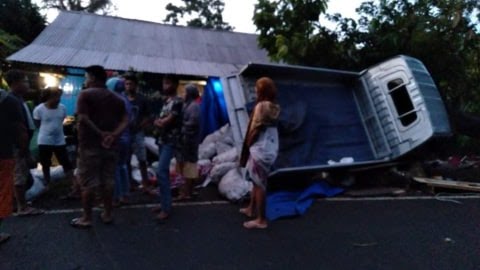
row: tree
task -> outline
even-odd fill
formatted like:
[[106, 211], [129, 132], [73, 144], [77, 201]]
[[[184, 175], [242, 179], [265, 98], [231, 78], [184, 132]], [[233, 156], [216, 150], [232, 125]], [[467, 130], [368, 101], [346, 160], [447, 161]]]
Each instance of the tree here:
[[106, 14], [110, 13], [114, 6], [111, 0], [87, 0], [89, 1], [83, 0], [42, 0], [46, 8], [52, 8], [62, 10], [83, 11], [91, 13], [99, 13]]
[[[0, 0], [0, 30], [2, 30], [8, 35], [12, 36], [14, 35], [21, 39], [25, 43], [29, 43], [34, 40], [37, 36], [45, 27], [45, 18], [39, 13], [39, 7], [31, 2], [31, 0]], [[15, 44], [19, 44], [16, 40]]]
[[259, 41], [260, 46], [266, 49], [273, 60], [295, 64], [359, 70], [399, 54], [406, 54], [420, 59], [428, 68], [441, 91], [449, 101], [471, 107], [476, 106], [475, 111], [480, 111], [480, 50], [479, 19], [480, 3], [476, 0], [450, 1], [446, 0], [384, 0], [364, 2], [357, 10], [360, 16], [358, 21], [348, 18], [342, 18], [338, 13], [326, 17], [337, 25], [333, 31], [320, 25], [318, 16], [326, 11], [326, 0], [259, 0], [255, 8], [254, 22], [260, 32]]
[[183, 6], [176, 6], [170, 3], [166, 6], [166, 10], [170, 12], [163, 21], [174, 25], [178, 24], [180, 19], [187, 17], [192, 17], [192, 19], [188, 20], [186, 24], [188, 26], [230, 31], [235, 29], [227, 23], [223, 21], [223, 17], [222, 15], [224, 8], [224, 2], [221, 0], [183, 0], [184, 4]]
[[270, 57], [275, 61], [284, 61], [288, 63], [295, 64], [316, 65], [310, 60], [319, 59], [319, 57], [312, 58], [311, 56], [319, 53], [312, 51], [319, 47], [330, 47], [336, 40], [336, 35], [319, 24], [319, 16], [325, 12], [327, 7], [327, 0], [279, 0], [275, 1], [263, 0], [259, 0], [255, 7], [253, 18], [255, 24], [260, 32], [258, 40], [260, 46], [268, 51]]

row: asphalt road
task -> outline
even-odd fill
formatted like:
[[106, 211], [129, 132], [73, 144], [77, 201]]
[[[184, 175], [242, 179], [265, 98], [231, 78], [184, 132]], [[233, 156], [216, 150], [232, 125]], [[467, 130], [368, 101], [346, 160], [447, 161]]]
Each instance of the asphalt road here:
[[165, 225], [153, 222], [149, 207], [126, 208], [117, 210], [114, 225], [103, 225], [97, 217], [93, 228], [88, 230], [74, 229], [68, 225], [69, 220], [80, 213], [71, 210], [52, 211], [44, 215], [35, 217], [13, 217], [6, 220], [2, 229], [12, 234], [11, 240], [0, 247], [0, 270], [27, 269], [236, 269], [461, 269], [480, 269], [480, 196], [467, 199], [458, 199], [454, 202], [423, 198], [408, 200], [365, 199], [350, 201], [341, 200], [317, 201], [305, 216], [271, 222], [269, 229], [262, 231], [249, 231], [242, 228], [243, 217], [238, 212], [238, 205], [223, 203], [214, 204], [204, 203], [177, 206], [171, 219]]

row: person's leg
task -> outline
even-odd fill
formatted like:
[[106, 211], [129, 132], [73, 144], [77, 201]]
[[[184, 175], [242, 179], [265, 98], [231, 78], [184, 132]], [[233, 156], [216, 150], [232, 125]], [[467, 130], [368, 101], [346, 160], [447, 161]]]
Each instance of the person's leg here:
[[53, 147], [48, 145], [38, 145], [39, 155], [39, 160], [42, 167], [43, 177], [43, 183], [44, 183], [46, 187], [50, 182], [51, 179], [50, 174], [51, 160], [53, 151]]
[[118, 183], [117, 198], [120, 203], [127, 203], [127, 198], [129, 194], [129, 187], [130, 189], [128, 174], [127, 161], [128, 161], [130, 142], [121, 142], [119, 145], [119, 149], [118, 160], [116, 169], [117, 171], [115, 177], [117, 178]]
[[95, 192], [94, 191], [95, 187], [83, 187], [82, 190], [81, 194], [82, 200], [82, 207], [83, 211], [82, 215], [81, 220], [84, 224], [91, 224], [92, 222], [92, 211]]
[[[239, 212], [247, 216], [248, 217], [253, 217], [255, 216], [254, 212], [255, 206], [256, 208], [255, 198], [257, 186], [255, 185], [253, 185], [253, 187], [251, 191], [250, 192], [250, 198], [248, 206], [239, 210]], [[249, 177], [248, 172], [247, 175], [247, 180], [253, 182]]]
[[255, 195], [255, 199], [257, 215], [257, 219], [256, 219], [259, 224], [267, 224], [267, 221], [265, 217], [265, 209], [266, 193], [264, 189], [260, 187], [257, 187], [257, 190]]
[[26, 201], [25, 194], [26, 193], [25, 186], [30, 172], [28, 167], [27, 158], [19, 155], [17, 150], [14, 155], [15, 155], [14, 180], [14, 184], [15, 186], [14, 190], [17, 206], [17, 211], [18, 215], [23, 216], [36, 215], [44, 213], [42, 210], [31, 207], [28, 206]]
[[121, 195], [121, 170], [122, 164], [118, 163], [115, 169], [114, 183], [113, 194], [113, 202], [114, 204], [118, 204], [120, 200]]
[[67, 150], [66, 145], [59, 145], [61, 146], [57, 146], [53, 147], [53, 152], [55, 155], [58, 161], [62, 167], [66, 176], [70, 177], [74, 175], [70, 173], [73, 172], [73, 166], [68, 154]]
[[268, 223], [265, 216], [265, 201], [266, 191], [261, 187], [254, 184], [253, 194], [254, 198], [254, 202], [256, 206], [257, 217], [255, 219], [248, 221], [243, 224], [244, 227], [248, 229], [264, 229], [268, 227]]
[[94, 202], [96, 188], [99, 186], [99, 179], [102, 157], [98, 149], [81, 149], [78, 153], [78, 181], [81, 187], [81, 198], [83, 211], [81, 216], [72, 220], [70, 224], [75, 227], [82, 227], [80, 228], [90, 227], [92, 223], [92, 209]]
[[103, 198], [104, 210], [101, 216], [102, 221], [107, 224], [113, 222], [113, 207], [112, 202], [113, 190], [113, 186], [115, 173], [115, 169], [117, 164], [118, 158], [118, 152], [114, 150], [102, 150], [102, 162], [100, 183], [101, 189], [101, 194]]
[[[4, 218], [6, 218], [12, 214], [13, 208], [13, 186], [14, 172], [13, 170], [15, 163], [14, 159], [0, 159], [0, 228]], [[0, 244], [4, 243], [10, 238], [9, 234], [0, 231]]]
[[158, 219], [166, 219], [169, 215], [171, 211], [171, 187], [169, 175], [170, 162], [172, 158], [173, 154], [173, 147], [170, 145], [159, 145], [159, 162], [157, 174], [159, 188], [160, 192], [161, 212], [157, 216]]

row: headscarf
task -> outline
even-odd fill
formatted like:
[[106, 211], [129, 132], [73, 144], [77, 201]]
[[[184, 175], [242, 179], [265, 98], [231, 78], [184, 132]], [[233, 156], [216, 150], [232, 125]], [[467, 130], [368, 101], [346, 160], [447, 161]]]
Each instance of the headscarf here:
[[199, 96], [199, 92], [196, 86], [192, 84], [188, 84], [185, 88], [185, 104], [187, 107], [190, 103], [195, 101]]
[[267, 77], [262, 77], [256, 81], [256, 88], [257, 98], [255, 107], [249, 122], [242, 149], [242, 152], [240, 158], [240, 165], [245, 166], [250, 154], [249, 149], [256, 141], [261, 131], [265, 128], [271, 126], [276, 126], [280, 112], [280, 106], [276, 102], [276, 95], [277, 91], [273, 80]]

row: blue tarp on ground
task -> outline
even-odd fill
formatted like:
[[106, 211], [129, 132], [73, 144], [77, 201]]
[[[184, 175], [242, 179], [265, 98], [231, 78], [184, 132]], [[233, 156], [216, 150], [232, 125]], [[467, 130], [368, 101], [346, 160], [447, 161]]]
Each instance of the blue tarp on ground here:
[[280, 191], [271, 193], [267, 195], [266, 206], [266, 216], [268, 220], [273, 220], [284, 217], [291, 217], [305, 214], [305, 213], [312, 204], [315, 198], [319, 196], [331, 197], [344, 192], [344, 189], [336, 187], [331, 187], [328, 183], [321, 181], [323, 182], [315, 182], [305, 189], [300, 191]]

